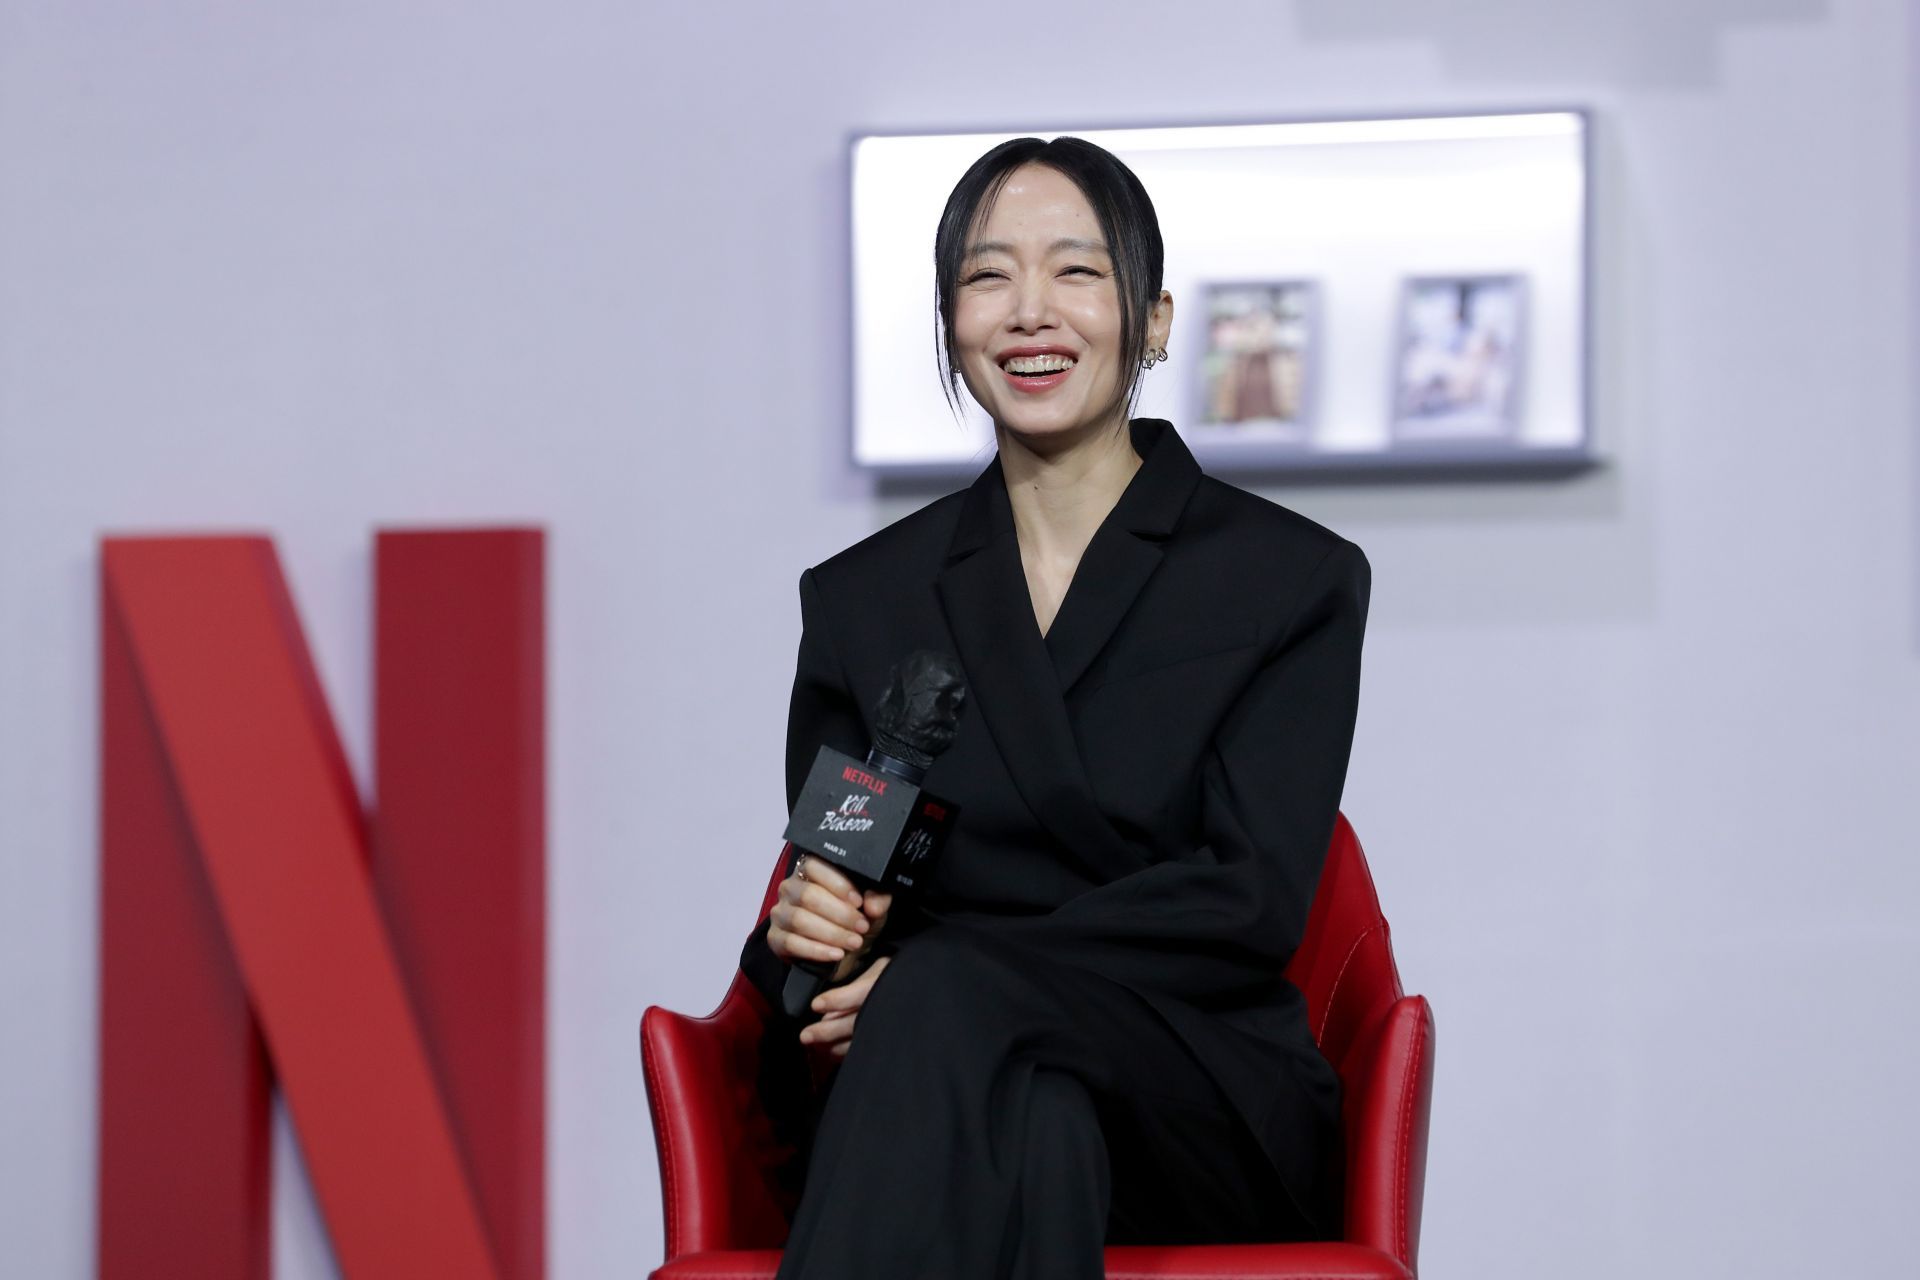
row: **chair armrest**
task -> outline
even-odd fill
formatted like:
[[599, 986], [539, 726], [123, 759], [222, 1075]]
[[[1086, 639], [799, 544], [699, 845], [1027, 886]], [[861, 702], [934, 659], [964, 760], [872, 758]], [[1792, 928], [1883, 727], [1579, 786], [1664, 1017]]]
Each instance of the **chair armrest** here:
[[812, 1088], [797, 1042], [791, 1062], [768, 1048], [769, 1013], [764, 997], [738, 972], [720, 1006], [706, 1018], [693, 1018], [656, 1007], [647, 1008], [640, 1023], [641, 1053], [660, 1165], [666, 1259], [709, 1250], [780, 1247], [785, 1242], [805, 1169], [799, 1167], [799, 1137], [791, 1123]]
[[1351, 1053], [1343, 1115], [1346, 1144], [1345, 1237], [1350, 1243], [1364, 1244], [1399, 1260], [1415, 1275], [1428, 1138], [1433, 1075], [1434, 1023], [1428, 1000], [1418, 995], [1400, 998], [1356, 1040]]

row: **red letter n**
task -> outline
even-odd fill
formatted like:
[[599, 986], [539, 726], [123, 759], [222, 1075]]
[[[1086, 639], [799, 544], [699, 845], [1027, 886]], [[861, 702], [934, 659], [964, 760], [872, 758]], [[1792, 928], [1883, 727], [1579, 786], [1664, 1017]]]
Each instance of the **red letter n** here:
[[375, 813], [362, 809], [271, 543], [263, 537], [108, 538], [102, 542], [102, 823], [99, 1276], [265, 1280], [269, 1266], [268, 1103], [275, 1083], [284, 1093], [340, 1267], [354, 1277], [464, 1276], [538, 1280], [544, 1255], [544, 667], [542, 534], [536, 530], [381, 533], [376, 541]]

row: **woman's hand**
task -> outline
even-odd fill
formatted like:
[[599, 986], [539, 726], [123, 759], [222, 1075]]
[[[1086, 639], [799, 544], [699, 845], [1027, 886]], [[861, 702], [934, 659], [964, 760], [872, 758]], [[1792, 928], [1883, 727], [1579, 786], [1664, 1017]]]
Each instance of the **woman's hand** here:
[[785, 963], [801, 960], [837, 964], [829, 981], [839, 983], [854, 971], [883, 928], [891, 903], [891, 894], [858, 890], [844, 873], [822, 858], [803, 855], [804, 880], [797, 871], [781, 882], [776, 903], [769, 912], [768, 948]]
[[830, 1044], [832, 1056], [843, 1057], [848, 1053], [857, 1014], [878, 976], [890, 962], [891, 956], [880, 956], [854, 981], [824, 991], [813, 1000], [812, 1009], [823, 1012], [822, 1019], [800, 1031], [799, 1038], [802, 1043], [817, 1044]]

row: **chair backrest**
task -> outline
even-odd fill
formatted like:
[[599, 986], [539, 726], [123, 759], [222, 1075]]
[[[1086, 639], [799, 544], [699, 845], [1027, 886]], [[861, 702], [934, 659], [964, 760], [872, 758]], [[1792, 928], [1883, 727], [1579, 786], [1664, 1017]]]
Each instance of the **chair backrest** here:
[[1348, 1054], [1356, 1038], [1404, 994], [1391, 950], [1389, 926], [1381, 911], [1371, 875], [1356, 835], [1343, 813], [1338, 815], [1302, 940], [1285, 974], [1305, 994], [1316, 1041], [1329, 1062], [1345, 1077]]

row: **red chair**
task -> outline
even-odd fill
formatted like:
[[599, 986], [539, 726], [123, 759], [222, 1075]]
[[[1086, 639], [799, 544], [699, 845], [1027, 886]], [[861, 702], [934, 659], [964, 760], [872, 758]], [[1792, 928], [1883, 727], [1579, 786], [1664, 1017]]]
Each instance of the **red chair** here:
[[[1236, 1245], [1111, 1246], [1105, 1252], [1109, 1280], [1218, 1277], [1222, 1280], [1408, 1280], [1415, 1276], [1433, 1068], [1434, 1021], [1424, 996], [1404, 996], [1371, 877], [1352, 827], [1339, 817], [1302, 942], [1286, 973], [1306, 994], [1317, 1042], [1343, 1078], [1346, 1152], [1345, 1237], [1343, 1241]], [[640, 1022], [641, 1048], [661, 1168], [667, 1258], [652, 1279], [766, 1280], [774, 1275], [797, 1197], [793, 1147], [780, 1142], [756, 1092], [762, 1027], [769, 1010], [760, 992], [739, 971], [718, 1010], [698, 1020], [650, 1006]], [[816, 1085], [839, 1063], [824, 1046], [805, 1048]], [[776, 899], [777, 865], [761, 909], [762, 918]]]

